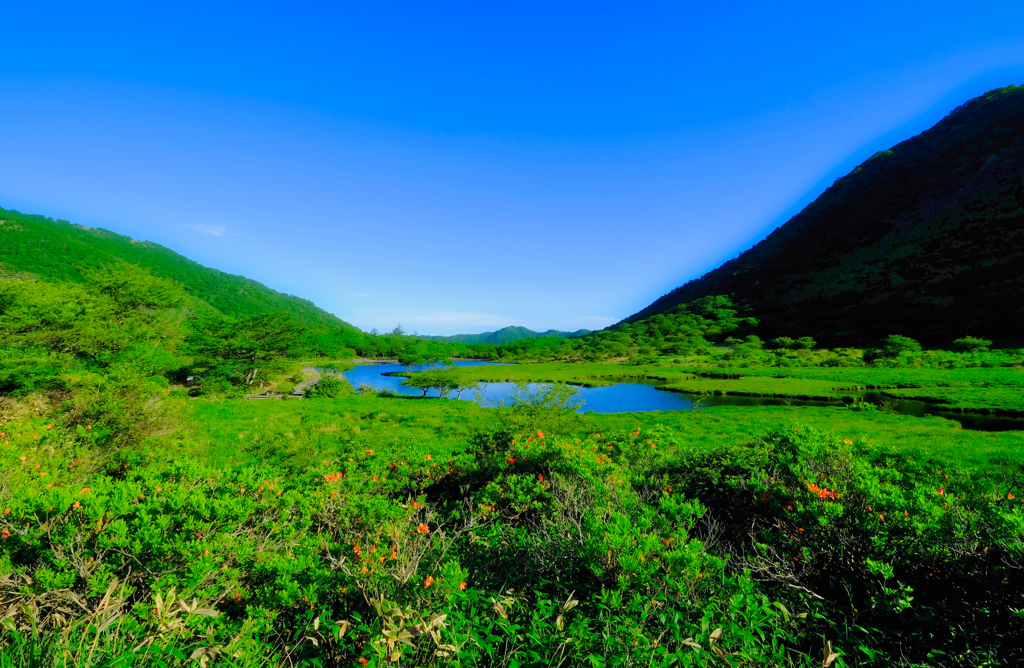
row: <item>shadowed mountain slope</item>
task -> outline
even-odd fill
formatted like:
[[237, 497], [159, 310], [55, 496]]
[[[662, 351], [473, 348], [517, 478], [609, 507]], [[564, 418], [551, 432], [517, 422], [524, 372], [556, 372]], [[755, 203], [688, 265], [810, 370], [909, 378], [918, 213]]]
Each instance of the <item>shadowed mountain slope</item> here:
[[556, 330], [548, 330], [544, 332], [537, 332], [524, 327], [511, 326], [492, 332], [486, 332], [478, 334], [464, 334], [448, 336], [420, 336], [425, 339], [472, 344], [487, 344], [500, 345], [526, 339], [550, 337], [561, 338], [574, 338], [589, 334], [591, 330], [582, 329], [574, 332], [567, 332]]
[[303, 324], [314, 326], [319, 325], [358, 331], [355, 327], [316, 306], [310, 301], [275, 291], [253, 280], [206, 267], [152, 242], [142, 242], [98, 228], [88, 228], [36, 215], [29, 215], [0, 208], [0, 265], [16, 272], [25, 272], [47, 279], [81, 282], [83, 270], [123, 261], [150, 269], [154, 275], [172, 279], [182, 284], [190, 295], [206, 302], [227, 315], [241, 317], [270, 312], [285, 312]]
[[893, 332], [931, 343], [945, 343], [963, 335], [985, 336], [1003, 345], [1024, 343], [1024, 87], [1009, 86], [968, 101], [930, 129], [872, 157], [827, 189], [820, 197], [754, 247], [695, 281], [690, 281], [626, 320], [633, 323], [703, 296], [723, 294], [750, 306], [761, 322], [761, 337], [809, 335], [829, 345], [872, 343]]

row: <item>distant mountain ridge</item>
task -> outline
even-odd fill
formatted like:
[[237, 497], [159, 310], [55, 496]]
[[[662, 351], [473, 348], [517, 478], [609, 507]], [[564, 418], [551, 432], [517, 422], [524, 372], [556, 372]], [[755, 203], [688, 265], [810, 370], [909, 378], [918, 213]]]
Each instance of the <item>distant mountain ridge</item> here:
[[122, 261], [148, 268], [154, 275], [172, 279], [182, 284], [190, 295], [206, 302], [224, 314], [241, 317], [274, 311], [287, 313], [303, 324], [359, 331], [354, 326], [323, 310], [308, 300], [278, 292], [256, 281], [203, 266], [169, 249], [151, 242], [142, 242], [99, 228], [89, 228], [37, 215], [31, 215], [0, 208], [0, 264], [12, 270], [36, 275], [42, 278], [78, 282], [83, 281], [82, 270]]
[[984, 336], [1004, 345], [1024, 343], [1024, 135], [1024, 87], [1012, 86], [991, 91], [962, 105], [930, 129], [872, 157], [832, 185], [811, 204], [748, 251], [698, 279], [681, 286], [625, 320], [635, 322], [666, 311], [679, 304], [710, 295], [729, 295], [738, 303], [749, 305], [760, 320], [761, 337], [808, 335], [828, 344], [870, 344], [893, 332], [931, 343], [945, 343], [963, 335]]
[[524, 327], [510, 326], [496, 331], [477, 334], [464, 334], [449, 336], [440, 336], [420, 335], [421, 338], [432, 340], [453, 342], [469, 344], [488, 344], [499, 345], [525, 339], [549, 337], [562, 338], [574, 338], [588, 335], [592, 330], [582, 329], [572, 332], [568, 332], [556, 330], [548, 330], [544, 332], [537, 332]]

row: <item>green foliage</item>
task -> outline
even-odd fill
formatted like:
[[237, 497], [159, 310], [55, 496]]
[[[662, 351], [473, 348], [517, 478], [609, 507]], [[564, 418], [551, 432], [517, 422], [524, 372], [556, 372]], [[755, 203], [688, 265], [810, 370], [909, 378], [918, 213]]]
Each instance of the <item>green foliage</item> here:
[[306, 392], [307, 397], [315, 398], [319, 397], [324, 398], [335, 398], [341, 395], [352, 391], [351, 386], [345, 381], [337, 377], [328, 375], [320, 379], [316, 384], [309, 388]]
[[478, 334], [446, 336], [423, 336], [422, 338], [434, 340], [472, 344], [481, 344], [500, 345], [517, 341], [524, 339], [552, 337], [561, 338], [575, 338], [590, 334], [591, 330], [583, 329], [572, 332], [567, 332], [555, 330], [549, 330], [542, 332], [537, 332], [524, 327], [509, 326], [493, 332], [486, 332]]
[[951, 345], [953, 350], [960, 352], [974, 353], [987, 351], [992, 344], [991, 340], [968, 336], [954, 340]]
[[730, 295], [735, 303], [748, 304], [761, 322], [761, 335], [768, 339], [799, 331], [831, 346], [867, 345], [884, 332], [897, 331], [931, 345], [943, 345], [957, 335], [962, 323], [970, 323], [975, 332], [1004, 346], [1024, 343], [1018, 323], [1024, 320], [1024, 305], [1015, 284], [1024, 243], [1019, 232], [1024, 221], [1024, 182], [1014, 166], [1020, 164], [1018, 139], [1024, 131], [1024, 88], [1008, 86], [967, 101], [933, 127], [874, 156], [838, 180], [807, 207], [757, 245], [705, 275], [670, 292], [628, 319], [635, 323], [709, 295]]
[[252, 280], [207, 268], [152, 242], [141, 242], [98, 228], [92, 229], [49, 218], [0, 209], [0, 262], [13, 269], [29, 273], [46, 280], [73, 283], [92, 282], [109, 283], [109, 289], [115, 289], [115, 282], [102, 278], [106, 267], [126, 263], [140, 267], [148, 274], [177, 283], [191, 296], [209, 304], [227, 316], [244, 317], [270, 312], [285, 312], [304, 325], [357, 330], [334, 316], [316, 307], [309, 301], [276, 292]]
[[304, 328], [285, 314], [269, 313], [254, 316], [235, 322], [216, 319], [197, 322], [187, 340], [189, 352], [196, 356], [195, 372], [203, 376], [224, 377], [241, 382], [246, 388], [266, 377], [267, 373], [275, 369], [275, 363], [300, 350]]
[[916, 356], [922, 352], [922, 347], [919, 342], [911, 338], [899, 335], [889, 335], [882, 340], [877, 349], [865, 353], [865, 361], [892, 360], [897, 360], [902, 357], [909, 356]]

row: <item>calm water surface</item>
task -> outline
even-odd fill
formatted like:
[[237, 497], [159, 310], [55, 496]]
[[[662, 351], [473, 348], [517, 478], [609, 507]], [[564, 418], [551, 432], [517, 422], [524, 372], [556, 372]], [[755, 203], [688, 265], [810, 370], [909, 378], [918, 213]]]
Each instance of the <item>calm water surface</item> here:
[[[688, 410], [719, 405], [740, 406], [843, 406], [841, 401], [820, 401], [770, 397], [752, 397], [732, 395], [691, 395], [658, 389], [660, 381], [629, 378], [610, 386], [593, 388], [579, 387], [579, 398], [585, 402], [579, 412], [613, 413], [670, 410]], [[964, 428], [991, 431], [1024, 430], [1024, 420], [942, 411], [927, 402], [889, 399], [894, 411], [912, 416], [937, 415], [960, 422]], [[345, 378], [356, 388], [364, 384], [379, 390], [391, 390], [403, 395], [422, 396], [422, 391], [402, 385], [404, 377], [381, 375], [393, 372], [403, 372], [407, 370], [405, 366], [395, 364], [360, 365], [344, 373]], [[497, 405], [500, 400], [508, 400], [515, 386], [511, 383], [483, 383], [481, 392], [472, 391], [464, 392], [460, 399], [472, 401], [480, 400], [484, 405]], [[877, 392], [851, 393], [852, 396], [877, 404], [888, 399]], [[486, 362], [467, 361], [455, 363], [459, 367], [493, 365]], [[436, 391], [429, 391], [427, 397], [437, 397]], [[417, 371], [428, 367], [413, 367]]]

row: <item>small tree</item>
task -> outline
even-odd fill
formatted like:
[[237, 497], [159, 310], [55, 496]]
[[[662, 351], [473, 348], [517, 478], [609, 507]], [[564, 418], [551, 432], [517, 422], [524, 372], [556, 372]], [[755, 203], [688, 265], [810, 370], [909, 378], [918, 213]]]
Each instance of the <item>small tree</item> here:
[[793, 346], [796, 349], [804, 349], [808, 350], [814, 348], [817, 342], [811, 337], [806, 336], [798, 338], [794, 341]]
[[459, 390], [459, 396], [471, 385], [465, 385], [465, 381], [460, 381], [452, 371], [446, 370], [418, 372], [402, 384], [422, 390], [424, 398], [430, 389], [437, 389], [439, 398], [443, 398], [452, 391]]
[[267, 372], [268, 368], [300, 347], [304, 330], [303, 326], [282, 313], [269, 313], [253, 316], [239, 321], [211, 320], [197, 323], [192, 334], [188, 338], [189, 349], [197, 358], [197, 367], [208, 372], [221, 372], [240, 381], [248, 388]]
[[888, 335], [881, 343], [879, 350], [882, 357], [896, 357], [903, 353], [917, 354], [921, 352], [922, 348], [919, 342], [911, 338], [898, 335]]
[[985, 352], [993, 344], [991, 340], [984, 339], [970, 336], [966, 336], [952, 341], [952, 347], [954, 351], [970, 353]]
[[477, 381], [470, 381], [467, 379], [456, 379], [456, 384], [451, 390], [456, 392], [456, 399], [461, 399], [461, 394], [469, 390], [478, 390], [482, 388], [481, 383]]

